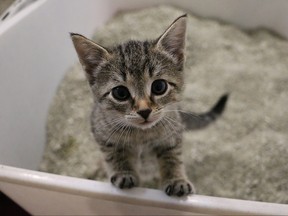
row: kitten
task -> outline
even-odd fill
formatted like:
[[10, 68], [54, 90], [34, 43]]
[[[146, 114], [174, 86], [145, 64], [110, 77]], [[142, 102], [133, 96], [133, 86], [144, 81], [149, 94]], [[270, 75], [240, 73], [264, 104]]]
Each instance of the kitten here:
[[106, 48], [78, 34], [71, 33], [71, 37], [80, 61], [85, 71], [94, 96], [94, 105], [91, 117], [92, 131], [96, 141], [99, 145], [105, 160], [108, 174], [112, 184], [120, 188], [131, 188], [140, 185], [140, 174], [142, 179], [160, 171], [160, 180], [166, 194], [181, 196], [190, 194], [195, 192], [193, 185], [187, 178], [181, 157], [182, 135], [184, 129], [196, 129], [207, 125], [223, 112], [228, 95], [223, 96], [210, 112], [200, 115], [191, 114], [179, 111], [179, 103], [183, 89], [184, 81], [183, 75], [186, 22], [187, 16], [183, 15], [177, 18], [158, 39], [150, 41], [137, 41], [131, 40], [122, 44]]

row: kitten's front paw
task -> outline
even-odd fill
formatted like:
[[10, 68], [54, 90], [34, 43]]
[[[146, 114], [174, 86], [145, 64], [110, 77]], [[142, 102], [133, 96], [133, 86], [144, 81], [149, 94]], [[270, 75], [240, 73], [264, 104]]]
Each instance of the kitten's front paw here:
[[130, 188], [138, 186], [139, 182], [139, 178], [134, 174], [130, 172], [118, 172], [120, 173], [115, 173], [111, 178], [111, 183], [117, 187], [122, 189], [126, 188]]
[[174, 179], [176, 180], [171, 180], [166, 183], [164, 187], [165, 193], [169, 196], [180, 196], [178, 197], [184, 196], [195, 193], [195, 189], [193, 185], [190, 181], [183, 179]]

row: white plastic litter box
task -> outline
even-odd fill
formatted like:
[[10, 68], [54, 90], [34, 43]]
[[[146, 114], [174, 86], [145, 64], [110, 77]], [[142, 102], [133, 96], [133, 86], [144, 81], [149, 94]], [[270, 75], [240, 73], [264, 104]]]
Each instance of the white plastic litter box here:
[[195, 195], [183, 199], [167, 197], [162, 191], [140, 188], [122, 191], [113, 187], [107, 183], [43, 173], [36, 171], [42, 156], [45, 144], [45, 125], [48, 108], [58, 85], [65, 72], [78, 60], [68, 35], [69, 32], [78, 32], [90, 37], [97, 27], [101, 25], [120, 9], [136, 9], [163, 3], [175, 5], [181, 8], [189, 10], [201, 16], [213, 17], [233, 23], [243, 28], [266, 27], [271, 29], [288, 38], [288, 1], [282, 0], [275, 1], [269, 0], [176, 0], [157, 1], [149, 0], [144, 1], [136, 0], [84, 0], [38, 0], [33, 3], [0, 25], [0, 165], [0, 190], [33, 215], [180, 215], [203, 214], [233, 214], [288, 215], [288, 205], [248, 201]]

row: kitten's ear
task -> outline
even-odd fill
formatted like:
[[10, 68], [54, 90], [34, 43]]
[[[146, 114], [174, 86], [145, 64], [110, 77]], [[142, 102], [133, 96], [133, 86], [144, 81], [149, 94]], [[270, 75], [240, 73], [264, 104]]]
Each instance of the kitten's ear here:
[[184, 53], [186, 34], [186, 30], [187, 14], [184, 14], [176, 19], [167, 29], [162, 35], [158, 38], [156, 46], [159, 50], [166, 52], [170, 55], [175, 59], [176, 59], [178, 63], [183, 62], [184, 58]]
[[92, 41], [81, 35], [80, 34], [70, 33], [71, 38], [73, 42], [74, 46], [79, 58], [80, 62], [84, 68], [85, 72], [86, 70], [88, 81], [89, 79], [90, 85], [93, 81], [93, 70], [101, 63], [108, 60], [111, 55], [108, 51], [108, 50]]

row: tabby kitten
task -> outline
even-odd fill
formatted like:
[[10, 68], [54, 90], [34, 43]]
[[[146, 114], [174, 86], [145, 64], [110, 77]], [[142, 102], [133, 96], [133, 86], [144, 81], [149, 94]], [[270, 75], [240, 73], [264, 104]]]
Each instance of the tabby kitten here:
[[78, 34], [71, 33], [71, 37], [81, 63], [85, 71], [94, 96], [94, 106], [91, 117], [92, 131], [96, 141], [99, 145], [106, 162], [107, 171], [112, 184], [120, 188], [131, 188], [139, 185], [141, 180], [160, 172], [160, 180], [166, 194], [181, 196], [196, 192], [193, 186], [186, 176], [181, 157], [182, 133], [185, 128], [191, 129], [204, 126], [221, 114], [224, 108], [227, 96], [222, 97], [215, 107], [208, 113], [197, 116], [179, 112], [179, 103], [184, 84], [183, 75], [186, 22], [187, 16], [183, 15], [176, 19], [158, 39], [150, 41], [138, 41], [132, 40], [112, 47], [106, 48]]

